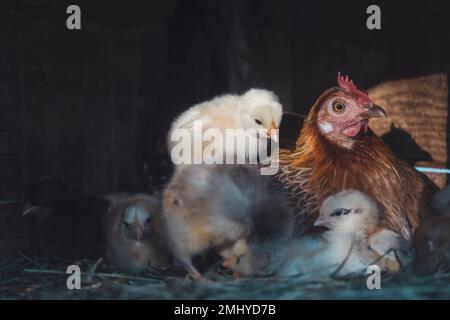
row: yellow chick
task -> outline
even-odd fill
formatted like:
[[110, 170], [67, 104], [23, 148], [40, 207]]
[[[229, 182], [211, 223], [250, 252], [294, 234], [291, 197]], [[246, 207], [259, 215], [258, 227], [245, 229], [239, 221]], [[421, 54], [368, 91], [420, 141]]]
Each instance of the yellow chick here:
[[345, 190], [326, 199], [321, 207], [319, 216], [313, 225], [325, 227], [329, 229], [322, 234], [321, 238], [303, 238], [295, 242], [291, 251], [292, 259], [287, 262], [279, 274], [283, 275], [304, 274], [326, 276], [343, 276], [360, 272], [365, 272], [369, 265], [376, 264], [383, 270], [395, 272], [412, 262], [414, 255], [412, 244], [393, 231], [380, 227], [382, 220], [382, 215], [376, 202], [362, 192], [354, 190]]
[[282, 237], [276, 238], [271, 241], [250, 242], [249, 250], [232, 264], [230, 268], [245, 276], [266, 275], [288, 276], [301, 275], [311, 278], [317, 278], [331, 276], [343, 276], [363, 271], [371, 264], [377, 264], [381, 269], [396, 272], [411, 262], [414, 256], [412, 245], [397, 234], [390, 230], [378, 227], [381, 220], [381, 213], [375, 202], [363, 193], [353, 190], [346, 190], [326, 199], [321, 208], [320, 214], [314, 225], [329, 228], [322, 235], [317, 237], [305, 236], [297, 239]]
[[[181, 129], [185, 129], [194, 137], [195, 125], [200, 126], [202, 135], [209, 129], [215, 129], [222, 134], [225, 140], [227, 129], [242, 129], [242, 132], [236, 132], [237, 139], [244, 138], [248, 141], [252, 141], [266, 144], [268, 137], [278, 143], [278, 130], [282, 116], [282, 107], [274, 93], [263, 89], [251, 89], [242, 95], [229, 94], [217, 97], [209, 101], [195, 105], [184, 112], [172, 123], [171, 128], [168, 134], [168, 149], [174, 161], [174, 153], [178, 155], [178, 151], [174, 147], [182, 140], [178, 135]], [[210, 137], [200, 143], [201, 158], [207, 147], [211, 157], [216, 153], [214, 142], [215, 138]], [[238, 147], [234, 145], [234, 148], [226, 147], [227, 141], [222, 144], [223, 152], [223, 164], [230, 157], [234, 159]], [[250, 153], [247, 163], [256, 163], [258, 154]], [[199, 162], [194, 162], [196, 150], [191, 150], [191, 156], [189, 157], [190, 164]], [[260, 129], [266, 129], [266, 135], [258, 134]], [[190, 143], [192, 148], [197, 148], [194, 142]]]

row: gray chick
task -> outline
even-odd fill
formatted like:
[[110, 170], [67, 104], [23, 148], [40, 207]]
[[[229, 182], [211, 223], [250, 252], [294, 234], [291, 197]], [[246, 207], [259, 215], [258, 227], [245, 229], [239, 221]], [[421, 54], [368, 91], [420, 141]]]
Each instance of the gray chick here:
[[203, 277], [192, 262], [193, 257], [210, 249], [214, 250], [227, 260], [248, 250], [246, 242], [254, 227], [251, 214], [252, 208], [267, 196], [267, 180], [260, 176], [257, 168], [243, 165], [184, 165], [179, 166], [163, 194], [163, 213], [165, 225], [168, 232], [169, 244], [173, 253], [184, 266], [194, 279], [202, 279]]
[[293, 239], [293, 232], [294, 220], [291, 209], [287, 205], [281, 198], [277, 196], [269, 195], [266, 190], [265, 197], [252, 206], [250, 213], [253, 224], [252, 232], [246, 239], [246, 250], [237, 251], [223, 262], [224, 267], [233, 270], [235, 277], [269, 276], [274, 275], [284, 262], [286, 257], [289, 253], [289, 246]]
[[445, 187], [434, 194], [431, 202], [431, 206], [441, 214], [445, 214], [446, 215], [450, 214], [450, 186]]
[[106, 240], [105, 251], [105, 255], [108, 261], [114, 266], [123, 271], [132, 272], [139, 272], [144, 270], [147, 266], [156, 267], [166, 266], [169, 262], [169, 252], [161, 226], [161, 211], [160, 202], [158, 198], [144, 194], [135, 194], [131, 195], [123, 194], [113, 194], [106, 197], [110, 204], [109, 210], [105, 215], [105, 223], [104, 227]]

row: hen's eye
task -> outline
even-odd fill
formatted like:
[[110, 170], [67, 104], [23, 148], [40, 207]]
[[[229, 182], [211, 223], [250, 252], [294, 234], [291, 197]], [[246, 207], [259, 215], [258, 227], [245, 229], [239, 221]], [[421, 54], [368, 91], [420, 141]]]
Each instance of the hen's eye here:
[[259, 125], [262, 125], [262, 123], [259, 119], [255, 119], [255, 123]]
[[333, 110], [337, 113], [342, 113], [345, 109], [345, 104], [344, 104], [340, 102], [334, 102], [332, 108], [333, 106]]

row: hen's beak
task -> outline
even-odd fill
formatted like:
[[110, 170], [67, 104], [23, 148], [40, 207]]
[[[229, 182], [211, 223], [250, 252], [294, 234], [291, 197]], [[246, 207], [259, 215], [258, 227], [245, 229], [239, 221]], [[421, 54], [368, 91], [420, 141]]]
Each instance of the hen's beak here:
[[278, 127], [273, 120], [271, 126], [269, 129], [267, 133], [267, 137], [268, 139], [272, 139], [274, 142], [278, 143], [279, 141]]
[[385, 110], [381, 107], [375, 104], [371, 104], [371, 105], [364, 106], [364, 110], [366, 110], [359, 115], [364, 119], [375, 118], [383, 118], [387, 117], [387, 114]]

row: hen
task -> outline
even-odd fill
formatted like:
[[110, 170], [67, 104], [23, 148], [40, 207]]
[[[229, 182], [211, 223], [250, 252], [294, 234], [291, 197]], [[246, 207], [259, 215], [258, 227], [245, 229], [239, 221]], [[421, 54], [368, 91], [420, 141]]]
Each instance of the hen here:
[[338, 75], [337, 80], [338, 86], [327, 90], [319, 97], [306, 118], [303, 127], [294, 147], [290, 150], [280, 148], [278, 154], [280, 171], [274, 176], [275, 185], [281, 188], [293, 202], [298, 220], [298, 232], [302, 233], [311, 226], [314, 220], [318, 215], [321, 204], [327, 197], [346, 189], [355, 189], [365, 193], [375, 200], [383, 211], [386, 226], [409, 240], [419, 225], [421, 219], [433, 212], [428, 204], [437, 187], [424, 175], [418, 172], [411, 166], [396, 156], [368, 127], [368, 119], [376, 117], [387, 117], [386, 112], [377, 105], [348, 78]]

